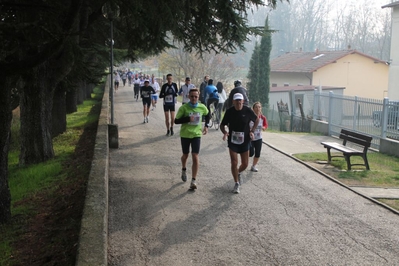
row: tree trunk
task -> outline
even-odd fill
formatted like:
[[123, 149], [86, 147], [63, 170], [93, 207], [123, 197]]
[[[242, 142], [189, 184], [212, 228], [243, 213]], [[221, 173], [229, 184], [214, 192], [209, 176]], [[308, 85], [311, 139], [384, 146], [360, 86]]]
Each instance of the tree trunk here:
[[78, 102], [77, 100], [78, 105], [83, 103], [85, 94], [84, 91], [83, 83], [80, 81], [79, 80], [77, 88], [78, 98]]
[[66, 98], [64, 84], [63, 86], [62, 81], [57, 88], [54, 93], [53, 101], [52, 118], [52, 138], [53, 138], [66, 131], [67, 124], [66, 119]]
[[91, 99], [91, 85], [89, 82], [89, 84], [85, 81], [84, 80], [85, 88], [85, 99]]
[[54, 86], [58, 85], [54, 83], [54, 71], [51, 70], [51, 64], [48, 62], [34, 68], [30, 74], [25, 76], [25, 86], [21, 94], [21, 100], [20, 104], [21, 112], [21, 150], [19, 162], [22, 166], [46, 161], [54, 157], [54, 153], [52, 141], [52, 127], [51, 118], [53, 103]]
[[10, 79], [3, 76], [0, 71], [0, 224], [8, 222], [11, 218], [11, 197], [9, 188], [8, 183], [8, 157], [10, 138], [10, 133], [12, 116], [11, 107], [11, 88]]
[[77, 95], [76, 88], [71, 88], [67, 91], [66, 96], [66, 113], [69, 114], [76, 112], [77, 112]]

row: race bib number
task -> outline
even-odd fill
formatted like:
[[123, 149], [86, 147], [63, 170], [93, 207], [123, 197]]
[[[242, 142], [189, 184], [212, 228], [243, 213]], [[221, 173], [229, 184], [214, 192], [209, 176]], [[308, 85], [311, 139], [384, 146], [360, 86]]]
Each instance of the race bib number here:
[[165, 102], [168, 103], [174, 103], [173, 99], [173, 95], [166, 95], [165, 98]]
[[255, 129], [254, 134], [254, 140], [257, 140], [262, 138], [261, 131], [261, 126], [259, 126]]
[[239, 145], [244, 143], [244, 132], [237, 132], [233, 131], [232, 134], [231, 141], [233, 144], [237, 144]]
[[190, 116], [193, 117], [194, 120], [193, 121], [188, 123], [188, 124], [193, 125], [197, 125], [199, 124], [201, 120], [201, 116], [199, 112], [195, 112], [197, 113], [190, 113]]

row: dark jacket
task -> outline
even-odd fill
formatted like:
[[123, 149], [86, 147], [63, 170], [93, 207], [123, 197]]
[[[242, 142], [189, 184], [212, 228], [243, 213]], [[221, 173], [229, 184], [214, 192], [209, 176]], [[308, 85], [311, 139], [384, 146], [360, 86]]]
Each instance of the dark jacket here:
[[247, 96], [247, 90], [243, 87], [239, 86], [230, 91], [229, 97], [226, 102], [227, 104], [226, 109], [227, 109], [233, 106], [233, 97], [235, 93], [239, 93], [243, 94], [244, 98], [244, 104], [245, 106], [249, 106], [249, 100]]

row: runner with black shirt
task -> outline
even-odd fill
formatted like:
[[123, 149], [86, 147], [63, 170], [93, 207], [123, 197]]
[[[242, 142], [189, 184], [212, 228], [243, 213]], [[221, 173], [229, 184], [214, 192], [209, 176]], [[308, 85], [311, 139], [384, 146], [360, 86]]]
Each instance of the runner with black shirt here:
[[[223, 140], [228, 139], [228, 144], [231, 163], [231, 170], [235, 183], [233, 191], [235, 193], [240, 193], [241, 177], [241, 173], [247, 168], [249, 159], [249, 151], [251, 139], [254, 139], [254, 132], [258, 125], [259, 119], [252, 109], [243, 105], [244, 101], [244, 96], [240, 93], [235, 93], [233, 97], [233, 106], [226, 111], [221, 123], [220, 128], [224, 135]], [[238, 154], [240, 154], [241, 162], [240, 166], [237, 169], [238, 163]], [[250, 121], [254, 121], [252, 128], [250, 128]], [[225, 126], [229, 127], [227, 132]]]
[[174, 135], [173, 127], [174, 123], [175, 115], [175, 108], [176, 98], [178, 94], [178, 89], [177, 84], [172, 82], [173, 79], [172, 74], [168, 74], [167, 77], [167, 83], [163, 84], [163, 85], [160, 92], [159, 98], [163, 98], [164, 100], [164, 104], [165, 124], [167, 128], [167, 132], [166, 136], [170, 136]]
[[148, 119], [150, 111], [151, 99], [151, 95], [156, 93], [154, 89], [150, 86], [149, 85], [149, 81], [147, 80], [144, 81], [144, 87], [143, 85], [140, 89], [140, 92], [143, 104], [143, 113], [144, 119], [143, 123], [148, 123]]

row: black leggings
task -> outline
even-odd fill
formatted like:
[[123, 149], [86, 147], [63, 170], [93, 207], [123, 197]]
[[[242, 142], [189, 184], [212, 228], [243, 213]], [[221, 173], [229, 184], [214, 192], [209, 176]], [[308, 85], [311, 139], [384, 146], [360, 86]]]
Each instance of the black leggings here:
[[208, 109], [208, 112], [210, 112], [210, 106], [213, 102], [215, 106], [215, 108], [216, 110], [219, 100], [220, 99], [212, 98], [207, 100], [207, 105], [206, 105]]
[[250, 156], [251, 158], [254, 154], [256, 158], [259, 158], [261, 153], [262, 145], [262, 139], [258, 139], [260, 140], [256, 140], [251, 142], [250, 152]]

